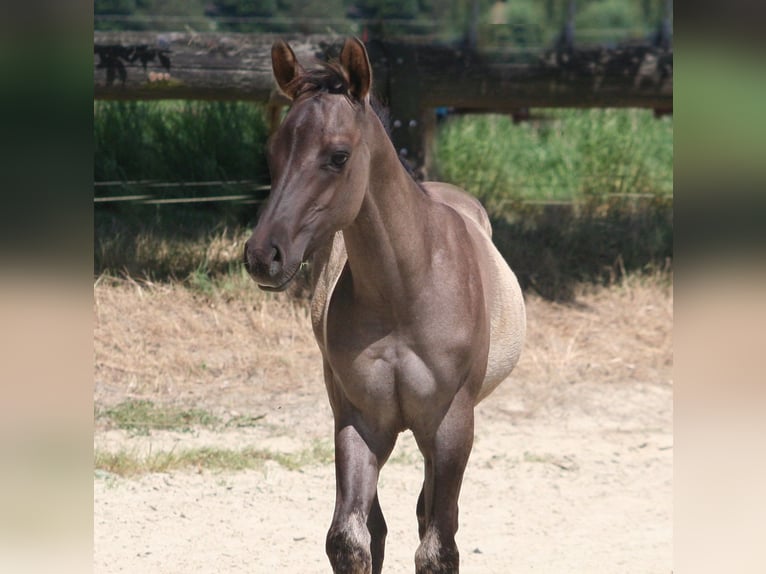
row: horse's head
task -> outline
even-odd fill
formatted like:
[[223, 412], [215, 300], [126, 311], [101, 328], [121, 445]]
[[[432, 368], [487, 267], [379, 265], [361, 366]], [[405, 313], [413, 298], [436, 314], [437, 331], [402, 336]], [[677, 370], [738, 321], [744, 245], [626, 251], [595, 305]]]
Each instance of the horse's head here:
[[337, 231], [352, 223], [360, 209], [367, 185], [370, 160], [370, 153], [365, 136], [366, 117], [371, 83], [371, 69], [365, 46], [356, 38], [345, 41], [338, 64], [329, 64], [315, 70], [305, 71], [298, 63], [292, 50], [284, 41], [276, 41], [272, 48], [273, 71], [279, 87], [293, 103], [283, 122], [269, 142], [268, 155], [272, 186], [269, 200], [252, 235], [245, 245], [244, 259], [247, 270], [262, 289], [276, 291], [283, 290], [293, 278], [304, 261]]

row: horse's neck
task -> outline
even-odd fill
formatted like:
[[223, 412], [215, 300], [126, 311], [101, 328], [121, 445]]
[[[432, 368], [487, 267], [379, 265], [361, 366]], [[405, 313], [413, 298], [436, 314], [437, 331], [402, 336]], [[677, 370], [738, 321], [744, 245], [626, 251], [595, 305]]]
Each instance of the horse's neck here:
[[[410, 296], [417, 287], [420, 275], [428, 268], [430, 260], [430, 244], [428, 234], [423, 232], [427, 224], [429, 200], [400, 163], [392, 146], [388, 140], [379, 140], [378, 148], [371, 151], [371, 171], [368, 189], [358, 216], [352, 225], [344, 230], [344, 238], [356, 297], [375, 303], [390, 305], [397, 299], [411, 300]], [[375, 136], [386, 138], [384, 133]]]

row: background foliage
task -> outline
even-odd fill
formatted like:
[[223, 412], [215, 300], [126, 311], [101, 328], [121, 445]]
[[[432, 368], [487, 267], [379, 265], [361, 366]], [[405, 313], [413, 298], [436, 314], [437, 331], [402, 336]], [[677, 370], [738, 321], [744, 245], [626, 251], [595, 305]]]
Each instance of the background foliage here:
[[594, 110], [547, 110], [539, 112], [540, 120], [514, 125], [509, 116], [489, 115], [451, 118], [442, 126], [436, 141], [435, 152], [438, 177], [470, 190], [492, 211], [502, 212], [504, 207], [520, 200], [579, 200], [618, 193], [633, 194], [668, 195], [672, 193], [673, 142], [672, 118], [655, 119], [649, 110]]
[[[187, 26], [199, 31], [276, 32], [296, 31], [318, 33], [360, 34], [366, 25], [375, 35], [424, 34], [453, 39], [467, 34], [473, 18], [472, 3], [458, 0], [191, 0], [94, 0], [95, 26], [97, 30], [152, 30], [183, 29]], [[477, 24], [483, 26], [482, 36], [499, 42], [526, 45], [548, 44], [555, 39], [568, 15], [568, 0], [514, 0], [510, 2], [478, 0]], [[575, 27], [586, 41], [610, 41], [648, 35], [663, 16], [663, 0], [578, 0]]]
[[127, 180], [204, 181], [219, 180], [268, 179], [264, 151], [268, 131], [263, 110], [260, 106], [238, 102], [167, 101], [159, 102], [99, 102], [94, 103], [94, 136], [95, 142], [94, 173], [96, 181]]

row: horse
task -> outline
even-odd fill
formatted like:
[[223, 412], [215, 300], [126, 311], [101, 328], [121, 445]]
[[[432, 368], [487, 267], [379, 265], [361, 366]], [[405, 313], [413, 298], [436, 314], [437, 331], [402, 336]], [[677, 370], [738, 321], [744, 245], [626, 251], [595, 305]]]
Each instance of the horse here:
[[283, 291], [306, 263], [310, 263], [313, 289], [310, 312], [313, 331], [323, 359], [324, 380], [334, 419], [336, 502], [325, 548], [334, 573], [381, 573], [387, 529], [377, 493], [378, 476], [401, 432], [410, 429], [424, 460], [424, 481], [415, 507], [420, 541], [415, 554], [416, 574], [459, 572], [459, 552], [454, 538], [458, 528], [458, 496], [474, 439], [474, 407], [506, 378], [519, 360], [526, 329], [525, 305], [516, 277], [492, 243], [490, 221], [480, 202], [457, 187], [444, 183], [415, 181], [401, 161], [373, 104], [371, 64], [364, 44], [357, 38], [346, 39], [338, 59], [304, 69], [288, 44], [279, 39], [272, 45], [272, 66], [277, 85], [292, 103], [283, 121], [269, 141], [267, 152], [273, 190], [244, 249], [244, 266], [262, 291]]

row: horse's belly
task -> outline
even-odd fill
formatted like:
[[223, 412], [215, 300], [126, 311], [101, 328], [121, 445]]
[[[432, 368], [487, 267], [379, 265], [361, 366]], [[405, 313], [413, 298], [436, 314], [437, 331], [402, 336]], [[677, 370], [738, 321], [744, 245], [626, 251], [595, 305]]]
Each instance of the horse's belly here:
[[485, 289], [490, 317], [490, 341], [486, 375], [477, 400], [479, 402], [494, 390], [511, 372], [519, 360], [526, 331], [526, 317], [523, 296], [515, 275], [489, 239], [487, 239], [491, 263], [488, 284]]
[[477, 398], [477, 402], [483, 399], [507, 377], [518, 362], [526, 331], [525, 311], [523, 298], [517, 279], [502, 256], [492, 242], [490, 222], [483, 208], [476, 199], [453, 185], [427, 181], [424, 186], [431, 197], [451, 207], [462, 217], [474, 240], [478, 257], [484, 261], [482, 274], [484, 285], [484, 294], [490, 319], [490, 344], [485, 378]]

